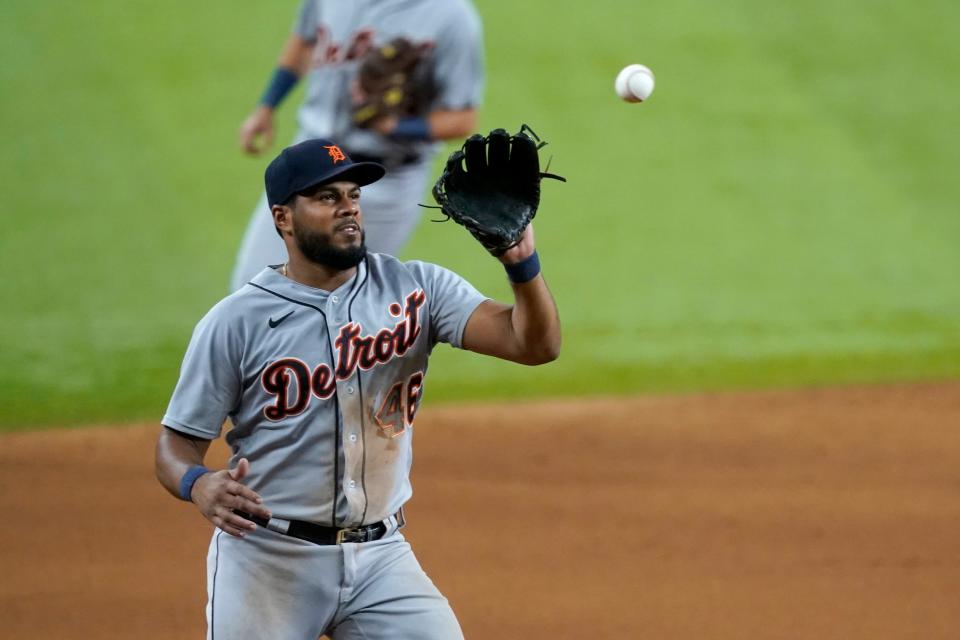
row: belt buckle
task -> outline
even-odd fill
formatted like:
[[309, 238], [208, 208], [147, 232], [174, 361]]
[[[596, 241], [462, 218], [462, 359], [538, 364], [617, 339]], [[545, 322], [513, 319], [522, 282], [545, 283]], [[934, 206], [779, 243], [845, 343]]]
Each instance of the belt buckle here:
[[341, 529], [337, 532], [336, 539], [336, 544], [351, 543], [361, 543], [365, 541], [365, 532], [360, 529]]

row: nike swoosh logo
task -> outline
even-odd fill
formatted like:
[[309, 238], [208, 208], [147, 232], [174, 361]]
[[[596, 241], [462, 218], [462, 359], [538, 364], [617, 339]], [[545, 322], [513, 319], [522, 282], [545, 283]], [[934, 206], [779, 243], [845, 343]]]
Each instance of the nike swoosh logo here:
[[275, 328], [285, 321], [288, 317], [295, 312], [292, 310], [276, 320], [272, 318], [268, 318], [268, 324], [270, 328]]

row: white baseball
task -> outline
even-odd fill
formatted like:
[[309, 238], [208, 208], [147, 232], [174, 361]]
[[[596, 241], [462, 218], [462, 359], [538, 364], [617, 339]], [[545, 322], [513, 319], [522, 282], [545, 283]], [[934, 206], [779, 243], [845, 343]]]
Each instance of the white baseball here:
[[618, 96], [625, 101], [633, 103], [645, 101], [652, 93], [655, 85], [654, 73], [647, 67], [640, 64], [631, 64], [622, 69], [618, 74], [615, 80], [615, 90]]

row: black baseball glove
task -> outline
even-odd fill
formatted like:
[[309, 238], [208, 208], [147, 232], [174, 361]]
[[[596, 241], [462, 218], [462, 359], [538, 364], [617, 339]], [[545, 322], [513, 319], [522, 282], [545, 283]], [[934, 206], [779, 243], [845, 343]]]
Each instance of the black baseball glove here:
[[435, 94], [434, 86], [431, 80], [429, 56], [431, 49], [430, 44], [415, 44], [406, 38], [398, 37], [386, 44], [369, 50], [360, 62], [356, 79], [357, 94], [351, 116], [356, 126], [363, 128], [369, 127], [378, 120], [387, 116], [403, 117], [425, 115]]
[[540, 199], [540, 183], [542, 178], [551, 178], [566, 182], [565, 178], [540, 171], [538, 151], [545, 145], [527, 125], [523, 125], [517, 134], [511, 135], [503, 129], [495, 129], [486, 136], [476, 134], [467, 139], [461, 148], [450, 155], [443, 171], [431, 191], [444, 215], [466, 228], [493, 256], [499, 256], [519, 242], [527, 226], [536, 214]]

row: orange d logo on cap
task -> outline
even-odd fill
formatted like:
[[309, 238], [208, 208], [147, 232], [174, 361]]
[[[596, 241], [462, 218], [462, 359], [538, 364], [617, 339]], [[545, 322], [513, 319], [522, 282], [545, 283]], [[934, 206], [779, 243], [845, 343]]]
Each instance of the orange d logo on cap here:
[[334, 145], [324, 146], [324, 148], [328, 150], [329, 154], [332, 159], [334, 164], [338, 162], [346, 159], [346, 157], [339, 147], [340, 146]]

